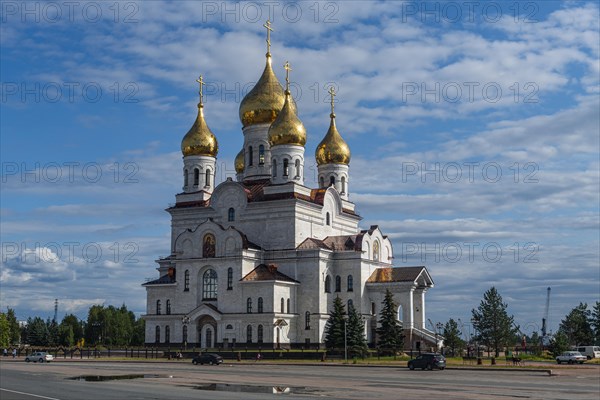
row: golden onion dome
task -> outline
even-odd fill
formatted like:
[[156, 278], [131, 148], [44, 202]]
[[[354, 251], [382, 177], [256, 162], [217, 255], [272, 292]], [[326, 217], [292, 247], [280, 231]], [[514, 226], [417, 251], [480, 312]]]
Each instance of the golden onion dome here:
[[335, 114], [331, 112], [330, 116], [331, 120], [329, 130], [317, 147], [315, 154], [317, 165], [330, 164], [342, 164], [349, 165], [351, 154], [349, 147], [337, 130], [335, 123]]
[[271, 146], [282, 145], [293, 145], [304, 146], [306, 142], [306, 130], [303, 124], [297, 116], [291, 105], [292, 103], [292, 99], [289, 91], [286, 91], [286, 97], [284, 105], [281, 111], [275, 120], [271, 125], [269, 129], [268, 136]]
[[218, 143], [215, 136], [206, 124], [203, 113], [203, 105], [201, 101], [198, 105], [198, 112], [197, 117], [193, 125], [185, 135], [181, 143], [181, 150], [184, 156], [205, 156], [216, 157], [218, 152]]
[[235, 166], [236, 173], [243, 173], [245, 166], [244, 148], [243, 150], [242, 148], [235, 158], [234, 164]]
[[[250, 92], [245, 96], [240, 105], [239, 112], [240, 119], [244, 127], [251, 125], [262, 123], [272, 123], [276, 118], [285, 103], [285, 96], [283, 88], [275, 75], [271, 66], [271, 55], [267, 52], [266, 66], [259, 80]], [[292, 99], [291, 106], [295, 113], [296, 109], [295, 104]]]

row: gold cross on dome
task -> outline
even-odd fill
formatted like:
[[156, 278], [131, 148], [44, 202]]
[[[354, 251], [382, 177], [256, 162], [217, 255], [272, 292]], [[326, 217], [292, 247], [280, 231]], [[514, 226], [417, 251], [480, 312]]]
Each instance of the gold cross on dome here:
[[336, 95], [336, 94], [335, 90], [333, 86], [331, 86], [328, 91], [331, 97], [331, 114], [334, 114], [334, 98]]
[[203, 77], [204, 76], [200, 75], [196, 82], [199, 83], [199, 90], [200, 100], [200, 104], [203, 104], [203, 85], [207, 85], [206, 84], [203, 79]]
[[267, 46], [267, 52], [269, 55], [270, 51], [271, 42], [270, 39], [270, 34], [273, 30], [271, 27], [271, 23], [269, 18], [263, 26], [264, 27], [267, 29], [267, 40], [266, 38]]
[[292, 69], [289, 63], [289, 61], [286, 61], [284, 68], [286, 71], [286, 91], [290, 92], [289, 91], [289, 87], [290, 83], [289, 77], [289, 73]]

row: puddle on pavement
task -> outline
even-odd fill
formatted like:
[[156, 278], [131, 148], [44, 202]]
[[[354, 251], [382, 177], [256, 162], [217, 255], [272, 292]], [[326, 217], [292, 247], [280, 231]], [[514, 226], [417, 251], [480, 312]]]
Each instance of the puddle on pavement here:
[[172, 378], [172, 376], [165, 375], [147, 374], [130, 374], [126, 375], [84, 375], [68, 378], [67, 379], [79, 381], [93, 382], [97, 382], [119, 380], [127, 380], [149, 378]]
[[246, 393], [282, 394], [315, 394], [319, 392], [318, 390], [306, 387], [269, 386], [250, 385], [232, 384], [213, 383], [209, 384], [205, 384], [196, 386], [193, 388], [197, 390], [210, 391], [233, 392]]

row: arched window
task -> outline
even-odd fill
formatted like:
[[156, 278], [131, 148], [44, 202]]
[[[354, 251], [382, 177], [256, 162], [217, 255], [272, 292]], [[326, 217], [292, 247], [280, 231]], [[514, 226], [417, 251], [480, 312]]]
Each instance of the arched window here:
[[227, 290], [232, 290], [233, 274], [233, 270], [230, 266], [227, 271]]
[[331, 225], [330, 214], [328, 211], [326, 214], [326, 225], [329, 226]]
[[348, 312], [355, 307], [353, 305], [353, 300], [351, 299], [350, 298], [347, 302], [347, 306]]
[[247, 298], [247, 313], [252, 313], [252, 300], [249, 296], [249, 298]]
[[376, 240], [373, 244], [373, 260], [375, 261], [379, 261], [380, 257], [379, 251], [380, 253], [379, 242], [377, 241]]
[[167, 299], [166, 304], [166, 314], [169, 315], [171, 314], [171, 304], [170, 299]]
[[298, 178], [299, 178], [301, 174], [300, 167], [300, 161], [298, 158], [295, 162], [295, 177]]
[[205, 187], [207, 187], [211, 186], [211, 171], [210, 169], [206, 169], [205, 174]]
[[341, 179], [341, 185], [342, 193], [345, 194], [346, 192], [346, 179], [347, 178], [343, 177]]
[[247, 343], [252, 343], [252, 327], [251, 325], [247, 325], [246, 332], [246, 339]]
[[228, 213], [228, 221], [230, 222], [235, 221], [235, 209], [233, 208], [229, 208]]
[[184, 272], [184, 291], [189, 291], [190, 277], [189, 269]]
[[261, 144], [259, 147], [259, 165], [264, 165], [265, 159], [265, 150], [264, 145]]
[[330, 186], [333, 185], [335, 185], [335, 178], [334, 176], [330, 176]]
[[217, 274], [215, 270], [209, 268], [203, 275], [203, 279], [202, 294], [203, 300], [217, 300]]
[[347, 290], [348, 292], [352, 292], [353, 290], [353, 277], [352, 275], [348, 275], [347, 280]]
[[197, 186], [199, 185], [199, 176], [200, 172], [198, 168], [195, 168], [194, 171], [194, 185]]
[[310, 312], [308, 311], [306, 311], [305, 316], [305, 329], [308, 330], [310, 329]]
[[272, 161], [272, 175], [273, 177], [277, 177], [277, 161], [278, 160], [274, 159]]
[[231, 324], [227, 324], [226, 329], [227, 329], [230, 330], [228, 329], [233, 329], [233, 326]]
[[156, 302], [156, 314], [159, 315], [161, 314], [161, 302], [162, 301], [158, 300]]
[[280, 303], [280, 312], [283, 313], [284, 313], [284, 298], [281, 298]]
[[160, 343], [160, 326], [156, 326], [155, 331], [155, 343]]
[[287, 300], [286, 309], [288, 314], [290, 314], [290, 312], [291, 306], [290, 308], [291, 302], [289, 298]]
[[286, 177], [288, 176], [289, 170], [289, 161], [286, 157], [283, 161], [283, 176]]
[[248, 165], [251, 166], [253, 165], [253, 148], [254, 147], [250, 146], [248, 148]]
[[341, 292], [341, 278], [339, 275], [335, 277], [335, 292]]
[[165, 343], [170, 343], [170, 326], [166, 326], [165, 329]]
[[263, 313], [263, 298], [261, 297], [258, 298], [257, 312], [259, 313]]
[[324, 186], [324, 178], [322, 177], [320, 177], [320, 187], [323, 188]]
[[257, 342], [260, 344], [264, 343], [263, 342], [263, 333], [264, 335], [263, 329], [263, 325], [258, 325], [257, 330]]
[[182, 342], [185, 344], [187, 344], [188, 338], [188, 329], [187, 325], [184, 325], [182, 331]]
[[203, 243], [203, 257], [206, 258], [213, 258], [215, 257], [216, 249], [216, 244], [215, 237], [211, 234], [207, 234], [204, 236]]
[[188, 185], [188, 171], [186, 168], [184, 171], [184, 186], [187, 187]]
[[399, 306], [398, 307], [398, 312], [397, 316], [399, 321], [402, 322], [403, 320], [403, 309], [401, 305]]
[[376, 304], [377, 303], [373, 302], [371, 304], [371, 315], [376, 315]]
[[325, 280], [325, 293], [331, 293], [331, 278], [328, 274]]

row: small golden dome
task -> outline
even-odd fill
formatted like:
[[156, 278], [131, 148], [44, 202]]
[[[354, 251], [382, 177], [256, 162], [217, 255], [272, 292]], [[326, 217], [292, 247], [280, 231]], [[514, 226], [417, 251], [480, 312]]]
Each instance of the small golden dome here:
[[291, 105], [292, 101], [289, 91], [286, 94], [286, 99], [283, 108], [275, 120], [271, 125], [269, 129], [268, 136], [271, 146], [282, 145], [295, 145], [304, 146], [306, 142], [306, 130], [303, 124], [297, 116]]
[[329, 130], [317, 147], [315, 154], [317, 165], [330, 164], [342, 164], [349, 165], [351, 154], [349, 147], [337, 130], [335, 123], [335, 114], [330, 114], [331, 120]]
[[245, 166], [244, 148], [243, 150], [242, 148], [235, 158], [234, 164], [235, 166], [236, 173], [243, 173]]
[[[249, 93], [245, 96], [240, 105], [239, 112], [240, 119], [244, 127], [251, 125], [262, 123], [272, 123], [276, 118], [285, 103], [285, 96], [283, 88], [274, 73], [271, 66], [271, 55], [267, 52], [267, 59], [265, 68], [262, 75], [257, 83]], [[295, 113], [296, 108], [295, 104], [292, 99], [291, 107]]]
[[218, 143], [215, 136], [208, 127], [204, 118], [203, 111], [203, 103], [198, 103], [198, 115], [193, 125], [184, 137], [181, 144], [181, 150], [184, 156], [205, 156], [216, 157], [218, 152]]

